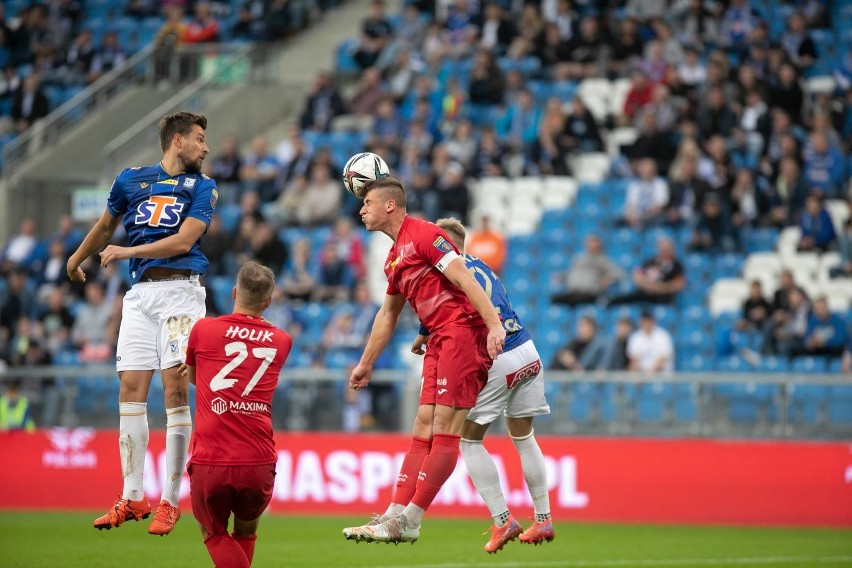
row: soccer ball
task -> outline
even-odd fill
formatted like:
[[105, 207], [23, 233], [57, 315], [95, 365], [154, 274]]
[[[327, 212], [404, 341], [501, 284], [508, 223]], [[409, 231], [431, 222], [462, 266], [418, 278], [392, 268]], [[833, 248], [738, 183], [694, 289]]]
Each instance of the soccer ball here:
[[359, 199], [363, 197], [362, 190], [365, 184], [371, 181], [389, 176], [390, 172], [387, 164], [379, 155], [369, 152], [365, 152], [354, 155], [348, 160], [343, 169], [343, 181], [346, 188], [350, 193]]

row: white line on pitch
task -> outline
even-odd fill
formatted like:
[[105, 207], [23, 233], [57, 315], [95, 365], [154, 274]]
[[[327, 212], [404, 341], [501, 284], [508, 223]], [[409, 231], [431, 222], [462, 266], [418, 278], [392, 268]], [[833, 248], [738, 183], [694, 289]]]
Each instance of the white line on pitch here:
[[[502, 562], [490, 560], [487, 565], [503, 568], [535, 568], [558, 567], [570, 568], [622, 566], [706, 566], [746, 564], [755, 565], [779, 565], [806, 562], [811, 563], [852, 562], [852, 556], [829, 556], [813, 557], [779, 556], [774, 557], [715, 558], [701, 559], [659, 559], [655, 560], [645, 559], [630, 560], [626, 559], [600, 560], [550, 561], [526, 562]], [[457, 563], [427, 564], [378, 566], [374, 568], [469, 568], [479, 563]]]

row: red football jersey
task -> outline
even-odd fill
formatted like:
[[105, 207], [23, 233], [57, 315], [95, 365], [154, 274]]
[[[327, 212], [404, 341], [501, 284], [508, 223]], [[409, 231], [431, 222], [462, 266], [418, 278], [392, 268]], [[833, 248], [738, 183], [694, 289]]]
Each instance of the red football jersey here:
[[204, 318], [195, 324], [190, 334], [185, 363], [195, 367], [196, 385], [196, 418], [191, 443], [191, 463], [214, 465], [259, 465], [277, 462], [271, 418], [271, 404], [281, 369], [291, 349], [292, 341], [289, 335], [263, 319], [241, 314], [232, 314], [213, 318]]
[[451, 323], [466, 325], [483, 324], [481, 318], [462, 290], [450, 282], [442, 272], [450, 257], [459, 253], [446, 232], [432, 223], [406, 216], [402, 224], [396, 240], [389, 252], [385, 266], [385, 273], [388, 279], [387, 295], [402, 294], [408, 301], [423, 325], [432, 333]]

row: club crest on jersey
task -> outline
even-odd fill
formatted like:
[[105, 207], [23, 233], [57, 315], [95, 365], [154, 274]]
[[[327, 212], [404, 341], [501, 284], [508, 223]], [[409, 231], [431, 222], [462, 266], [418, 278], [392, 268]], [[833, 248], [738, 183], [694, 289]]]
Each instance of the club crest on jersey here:
[[453, 251], [452, 245], [441, 236], [440, 236], [433, 242], [433, 246], [440, 251], [444, 253], [448, 253]]
[[185, 178], [183, 183], [183, 187], [190, 189], [194, 187], [196, 180], [195, 178]]
[[152, 227], [174, 227], [178, 225], [181, 219], [179, 213], [183, 210], [184, 204], [178, 202], [176, 197], [171, 195], [153, 195], [139, 204], [134, 221], [136, 225], [146, 224]]
[[211, 192], [210, 204], [212, 208], [216, 209], [215, 208], [217, 204], [219, 195], [217, 190], [215, 189], [214, 188]]

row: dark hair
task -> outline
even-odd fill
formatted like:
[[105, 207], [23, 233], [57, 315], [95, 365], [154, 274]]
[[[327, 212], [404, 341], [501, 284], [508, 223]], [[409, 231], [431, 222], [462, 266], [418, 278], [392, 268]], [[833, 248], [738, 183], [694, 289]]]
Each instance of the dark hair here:
[[163, 116], [159, 123], [159, 137], [161, 147], [164, 153], [171, 145], [172, 140], [176, 133], [185, 136], [190, 134], [193, 125], [197, 125], [206, 131], [207, 123], [207, 118], [202, 114], [195, 114], [187, 112], [177, 112]]
[[405, 209], [406, 203], [405, 191], [402, 182], [396, 178], [392, 177], [384, 177], [367, 182], [364, 186], [362, 195], [365, 197], [370, 191], [379, 189], [383, 190], [387, 198], [395, 201], [400, 208]]

